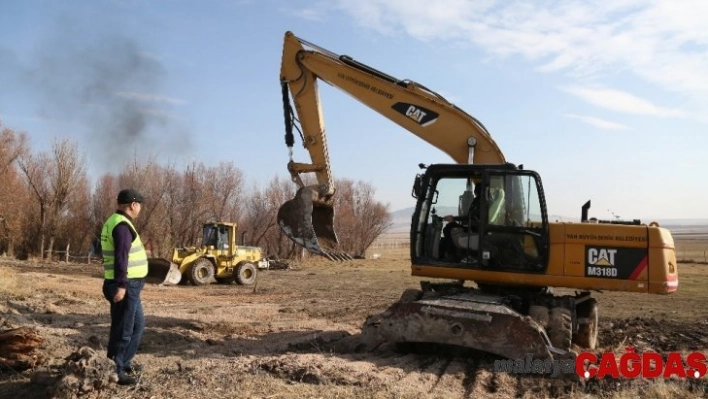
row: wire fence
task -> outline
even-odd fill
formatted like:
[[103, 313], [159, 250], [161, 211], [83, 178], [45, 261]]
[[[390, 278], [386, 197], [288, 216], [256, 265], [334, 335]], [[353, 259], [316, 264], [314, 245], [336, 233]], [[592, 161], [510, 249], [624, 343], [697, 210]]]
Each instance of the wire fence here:
[[371, 245], [370, 249], [404, 249], [409, 248], [410, 241], [410, 237], [409, 233], [405, 232], [398, 233], [390, 233], [384, 234], [377, 238]]
[[677, 250], [676, 256], [679, 262], [690, 263], [704, 263], [708, 264], [708, 250], [699, 251], [693, 250]]

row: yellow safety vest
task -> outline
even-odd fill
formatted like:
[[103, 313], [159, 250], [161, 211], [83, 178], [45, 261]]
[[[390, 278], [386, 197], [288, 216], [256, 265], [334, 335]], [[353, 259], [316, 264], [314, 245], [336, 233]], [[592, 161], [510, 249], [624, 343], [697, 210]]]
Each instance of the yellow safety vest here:
[[105, 223], [102, 228], [101, 237], [101, 241], [104, 270], [104, 278], [112, 281], [115, 277], [114, 273], [115, 255], [115, 247], [112, 233], [114, 228], [121, 222], [126, 222], [135, 234], [135, 239], [132, 241], [128, 259], [128, 265], [127, 276], [129, 279], [134, 278], [144, 278], [148, 273], [148, 260], [147, 253], [136, 229], [128, 218], [118, 213], [114, 213]]

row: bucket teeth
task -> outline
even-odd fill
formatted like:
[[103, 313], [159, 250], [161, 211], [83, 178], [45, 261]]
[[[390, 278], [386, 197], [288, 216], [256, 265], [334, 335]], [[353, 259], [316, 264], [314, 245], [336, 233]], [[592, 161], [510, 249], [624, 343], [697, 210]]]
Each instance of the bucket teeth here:
[[349, 261], [354, 260], [352, 256], [346, 253], [342, 252], [324, 252], [323, 250], [323, 255], [332, 261]]

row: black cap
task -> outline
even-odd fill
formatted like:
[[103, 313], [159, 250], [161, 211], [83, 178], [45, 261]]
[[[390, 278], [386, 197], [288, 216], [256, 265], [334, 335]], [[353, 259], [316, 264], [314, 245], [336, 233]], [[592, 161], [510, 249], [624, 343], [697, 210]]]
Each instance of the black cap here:
[[133, 202], [144, 203], [144, 197], [140, 193], [135, 190], [131, 189], [123, 189], [118, 195], [117, 200], [118, 204], [129, 204]]

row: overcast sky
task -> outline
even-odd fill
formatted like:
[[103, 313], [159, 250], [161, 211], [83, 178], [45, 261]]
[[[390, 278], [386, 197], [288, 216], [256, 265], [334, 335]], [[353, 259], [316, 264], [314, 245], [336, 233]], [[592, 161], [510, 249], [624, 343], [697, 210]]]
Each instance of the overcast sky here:
[[[181, 165], [195, 161], [211, 165], [230, 160], [243, 171], [250, 183], [264, 185], [275, 176], [286, 177], [287, 152], [278, 79], [283, 36], [286, 30], [336, 53], [347, 55], [398, 78], [414, 80], [438, 92], [485, 124], [509, 161], [542, 174], [550, 214], [579, 218], [582, 204], [591, 198], [593, 217], [633, 219], [708, 218], [708, 186], [704, 173], [708, 168], [708, 1], [670, 0], [561, 1], [465, 0], [188, 1], [170, 0], [2, 0], [0, 8], [0, 118], [5, 126], [29, 133], [34, 150], [46, 150], [55, 137], [75, 138], [88, 158], [91, 175], [116, 171], [135, 154]], [[333, 88], [320, 85], [334, 176], [372, 183], [380, 201], [390, 204], [391, 212], [415, 205], [410, 193], [418, 163], [451, 162], [445, 154]], [[308, 161], [300, 146], [295, 154], [297, 161]]]

